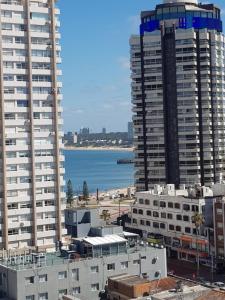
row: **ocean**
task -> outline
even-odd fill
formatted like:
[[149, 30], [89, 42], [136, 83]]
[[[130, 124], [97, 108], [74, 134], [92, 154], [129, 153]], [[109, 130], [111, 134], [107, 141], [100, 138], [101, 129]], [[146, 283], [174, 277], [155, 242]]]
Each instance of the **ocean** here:
[[89, 190], [92, 193], [96, 192], [97, 188], [101, 191], [105, 191], [113, 189], [122, 188], [134, 185], [134, 168], [133, 164], [126, 164], [118, 165], [117, 162], [118, 159], [131, 159], [135, 156], [132, 152], [126, 151], [113, 151], [91, 150], [65, 150], [65, 167], [66, 171], [65, 178], [66, 181], [71, 180], [73, 184], [73, 188], [76, 194], [81, 194], [83, 186], [83, 181], [87, 182]]

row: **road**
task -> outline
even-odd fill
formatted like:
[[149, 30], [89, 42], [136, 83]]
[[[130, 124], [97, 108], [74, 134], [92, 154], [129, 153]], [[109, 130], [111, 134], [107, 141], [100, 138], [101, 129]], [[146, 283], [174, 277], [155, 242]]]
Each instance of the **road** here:
[[[173, 272], [173, 274], [187, 279], [195, 279], [196, 281], [196, 276], [197, 266], [196, 264], [185, 261], [178, 260], [176, 259], [168, 258], [168, 272]], [[213, 280], [213, 282], [219, 281], [221, 282], [225, 282], [225, 274], [219, 274], [213, 273], [213, 279], [212, 276], [211, 270], [209, 267], [201, 266], [200, 264], [199, 277], [200, 278], [210, 282]]]

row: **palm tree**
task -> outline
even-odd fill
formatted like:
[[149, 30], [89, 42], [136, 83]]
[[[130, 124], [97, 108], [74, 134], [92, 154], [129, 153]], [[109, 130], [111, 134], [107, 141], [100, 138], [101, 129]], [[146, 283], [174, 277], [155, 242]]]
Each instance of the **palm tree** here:
[[192, 221], [195, 225], [196, 231], [196, 242], [197, 258], [197, 278], [199, 275], [199, 266], [200, 268], [199, 259], [199, 252], [198, 241], [198, 237], [200, 234], [201, 227], [205, 222], [204, 216], [201, 214], [197, 212], [196, 211], [192, 217]]
[[109, 221], [111, 216], [109, 210], [103, 210], [101, 216], [100, 214], [101, 219], [103, 219], [106, 223], [106, 225]]

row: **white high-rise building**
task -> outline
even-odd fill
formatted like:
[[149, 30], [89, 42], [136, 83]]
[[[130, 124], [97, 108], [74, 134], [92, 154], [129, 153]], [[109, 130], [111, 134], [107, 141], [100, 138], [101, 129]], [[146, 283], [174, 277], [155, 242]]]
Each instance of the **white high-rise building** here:
[[222, 29], [221, 13], [219, 8], [213, 4], [202, 4], [195, 0], [165, 0], [153, 10], [142, 12], [141, 17], [140, 35], [132, 36], [130, 41], [131, 47], [132, 90], [135, 147], [136, 185], [138, 191], [147, 190], [157, 184], [174, 184], [178, 187], [184, 184], [188, 186], [195, 184], [210, 186], [216, 182], [225, 181], [225, 125], [224, 121], [225, 113], [225, 71], [224, 67], [225, 49], [225, 39]]
[[6, 249], [34, 247], [38, 249], [54, 247], [56, 242], [61, 241], [65, 235], [63, 211], [65, 207], [63, 154], [62, 131], [61, 82], [57, 80], [61, 73], [59, 67], [61, 60], [60, 55], [59, 10], [55, 5], [56, 0], [0, 0], [0, 131], [1, 145], [0, 170], [1, 174], [0, 189], [0, 211], [1, 223], [0, 248]]

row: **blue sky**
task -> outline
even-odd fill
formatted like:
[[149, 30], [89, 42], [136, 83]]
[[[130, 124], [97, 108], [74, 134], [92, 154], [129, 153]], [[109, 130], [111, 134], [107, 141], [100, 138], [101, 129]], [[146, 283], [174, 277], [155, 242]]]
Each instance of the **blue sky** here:
[[[81, 127], [89, 127], [94, 131], [100, 131], [104, 126], [109, 131], [121, 130], [125, 131], [127, 128], [127, 122], [131, 120], [130, 72], [129, 67], [129, 38], [132, 33], [137, 33], [139, 24], [139, 15], [141, 10], [153, 9], [161, 0], [61, 0], [57, 3], [61, 10], [62, 56], [63, 60], [62, 67], [63, 71], [64, 115], [64, 127], [65, 131], [71, 130], [73, 131], [77, 130]], [[214, 0], [213, 2], [221, 7], [225, 13], [225, 5], [224, 0]]]

